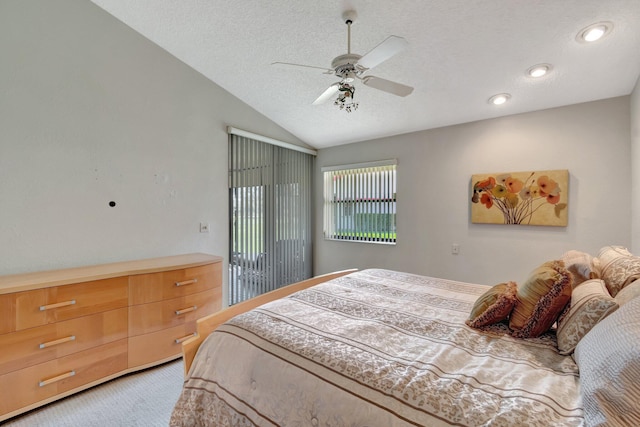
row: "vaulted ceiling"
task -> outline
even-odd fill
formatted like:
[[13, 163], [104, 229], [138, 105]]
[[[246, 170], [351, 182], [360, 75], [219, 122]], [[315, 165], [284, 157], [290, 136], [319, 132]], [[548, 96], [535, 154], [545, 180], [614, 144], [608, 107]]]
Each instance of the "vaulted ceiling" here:
[[[630, 94], [640, 75], [640, 0], [246, 0], [91, 0], [96, 4], [229, 92], [313, 147], [320, 148], [421, 130]], [[359, 103], [358, 110], [349, 113], [336, 107], [331, 100], [320, 105], [311, 105], [315, 99], [340, 78], [318, 69], [271, 64], [278, 61], [330, 68], [334, 58], [347, 52], [347, 27], [342, 16], [345, 10], [356, 10], [357, 16], [351, 27], [351, 52], [364, 55], [392, 34], [408, 41], [409, 47], [365, 73], [414, 87], [413, 93], [403, 98], [365, 85], [356, 78], [354, 100]], [[595, 43], [580, 42], [575, 38], [583, 28], [598, 22], [607, 22], [613, 25], [607, 35]], [[551, 71], [537, 80], [525, 74], [530, 67], [540, 63], [551, 64]], [[502, 105], [489, 104], [488, 99], [497, 93], [509, 93], [510, 99]]]

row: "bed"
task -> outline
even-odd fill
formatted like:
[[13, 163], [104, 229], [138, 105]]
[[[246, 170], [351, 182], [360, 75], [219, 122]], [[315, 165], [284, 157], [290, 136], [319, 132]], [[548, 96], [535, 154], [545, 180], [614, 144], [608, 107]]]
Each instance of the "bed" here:
[[[638, 425], [638, 353], [640, 298], [633, 298], [622, 308], [611, 310], [585, 335], [570, 353], [559, 351], [555, 326], [535, 337], [518, 338], [511, 328], [508, 319], [476, 327], [469, 326], [470, 312], [493, 287], [381, 269], [333, 273], [296, 284], [232, 307], [199, 322], [199, 337], [185, 347], [186, 376], [182, 392], [171, 417], [170, 425], [247, 426], [431, 426], [447, 425], [472, 426], [526, 426]], [[621, 341], [613, 330], [622, 330], [631, 348], [613, 349], [602, 340]], [[621, 364], [609, 363], [612, 356], [620, 358]], [[583, 376], [589, 380], [586, 400]], [[570, 317], [567, 303], [561, 314]], [[620, 385], [629, 389], [620, 395]]]

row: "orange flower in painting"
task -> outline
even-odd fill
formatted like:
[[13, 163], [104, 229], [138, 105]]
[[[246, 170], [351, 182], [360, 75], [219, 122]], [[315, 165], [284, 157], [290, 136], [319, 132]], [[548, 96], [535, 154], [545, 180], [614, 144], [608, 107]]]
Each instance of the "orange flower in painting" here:
[[549, 177], [545, 175], [538, 178], [537, 183], [538, 183], [540, 196], [545, 197], [551, 194], [557, 194], [559, 191], [559, 187], [557, 182], [549, 178]]
[[473, 193], [472, 202], [477, 203], [479, 199], [479, 194], [483, 192], [488, 191], [494, 188], [495, 184], [495, 179], [492, 177], [490, 177], [485, 180], [476, 182], [473, 189]]
[[481, 181], [479, 181], [475, 186], [475, 188], [480, 191], [485, 190], [490, 190], [494, 187], [496, 183], [495, 178], [491, 177], [490, 177], [485, 180]]
[[558, 191], [557, 194], [550, 194], [546, 196], [546, 198], [547, 202], [554, 205], [558, 203], [560, 200], [560, 196]]
[[485, 205], [487, 209], [491, 208], [493, 205], [493, 201], [491, 197], [486, 193], [484, 193], [483, 195], [482, 193], [481, 200], [480, 198], [481, 203]]
[[509, 177], [505, 182], [505, 186], [509, 192], [514, 194], [520, 192], [524, 186], [524, 183], [520, 180], [516, 178]]

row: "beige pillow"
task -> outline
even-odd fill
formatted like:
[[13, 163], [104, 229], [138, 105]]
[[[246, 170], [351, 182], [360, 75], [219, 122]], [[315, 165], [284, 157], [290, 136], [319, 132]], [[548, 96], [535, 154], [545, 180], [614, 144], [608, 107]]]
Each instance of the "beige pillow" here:
[[570, 306], [568, 312], [561, 317], [558, 321], [557, 338], [559, 352], [566, 355], [571, 354], [580, 340], [600, 321], [613, 312], [618, 308], [618, 304], [609, 294], [602, 279], [592, 279], [586, 281], [572, 291]]
[[604, 281], [612, 297], [615, 297], [620, 290], [640, 277], [640, 257], [634, 256], [625, 248], [621, 246], [605, 246], [600, 251], [598, 255], [601, 268], [601, 277]]
[[635, 298], [598, 323], [578, 344], [573, 355], [580, 372], [580, 387], [584, 409], [585, 424], [589, 426], [640, 426], [640, 420], [640, 341], [640, 298]]
[[508, 318], [516, 302], [517, 284], [512, 282], [495, 285], [476, 300], [466, 324], [471, 327], [478, 328], [499, 322]]
[[620, 307], [625, 304], [632, 299], [640, 296], [640, 280], [637, 280], [627, 285], [622, 289], [618, 293], [615, 298], [615, 302], [616, 301]]
[[513, 330], [512, 335], [519, 338], [529, 338], [536, 337], [549, 330], [561, 312], [570, 301], [572, 286], [572, 274], [564, 267], [564, 263], [560, 260], [546, 262], [532, 272], [530, 276], [524, 284], [518, 287], [515, 306], [510, 317], [509, 327]]
[[574, 288], [585, 281], [591, 279], [598, 278], [600, 277], [597, 264], [598, 260], [587, 253], [575, 250], [569, 250], [561, 258], [564, 263], [567, 270], [573, 274], [573, 286]]

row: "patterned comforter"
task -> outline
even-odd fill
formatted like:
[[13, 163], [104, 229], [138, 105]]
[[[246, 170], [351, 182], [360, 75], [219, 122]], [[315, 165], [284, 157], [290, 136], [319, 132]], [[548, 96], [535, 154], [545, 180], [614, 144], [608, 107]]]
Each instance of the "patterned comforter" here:
[[583, 426], [578, 369], [572, 358], [558, 354], [555, 336], [552, 332], [535, 339], [522, 340], [510, 337], [505, 325], [496, 325], [480, 332], [463, 324], [474, 302], [489, 287], [379, 269], [370, 269], [332, 280], [265, 305], [232, 319], [210, 335], [200, 347], [171, 418], [170, 425], [245, 426], [432, 426], [447, 425], [470, 426]]

